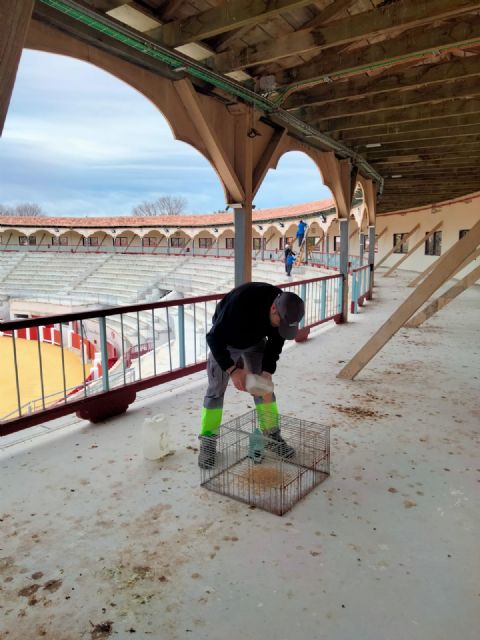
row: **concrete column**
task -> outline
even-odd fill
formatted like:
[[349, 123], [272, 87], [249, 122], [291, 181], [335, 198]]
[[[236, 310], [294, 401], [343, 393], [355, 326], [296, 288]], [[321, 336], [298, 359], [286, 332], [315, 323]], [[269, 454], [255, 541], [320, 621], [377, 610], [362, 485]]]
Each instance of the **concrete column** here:
[[370, 287], [366, 297], [367, 300], [371, 300], [373, 296], [374, 276], [375, 247], [375, 225], [370, 225], [368, 229], [369, 244], [368, 257], [368, 261], [370, 269]]
[[2, 134], [13, 89], [20, 59], [30, 22], [34, 4], [34, 0], [0, 0], [0, 135]]
[[365, 234], [361, 232], [359, 232], [359, 266], [363, 266], [363, 260], [365, 245]]
[[346, 322], [348, 318], [348, 265], [349, 238], [348, 227], [349, 219], [339, 219], [340, 233], [340, 272], [343, 277], [343, 289], [342, 312], [342, 321]]
[[238, 207], [234, 207], [235, 248], [234, 255], [234, 282], [236, 287], [246, 282], [251, 282], [252, 266], [252, 234], [251, 229], [252, 209], [251, 204], [246, 203]]

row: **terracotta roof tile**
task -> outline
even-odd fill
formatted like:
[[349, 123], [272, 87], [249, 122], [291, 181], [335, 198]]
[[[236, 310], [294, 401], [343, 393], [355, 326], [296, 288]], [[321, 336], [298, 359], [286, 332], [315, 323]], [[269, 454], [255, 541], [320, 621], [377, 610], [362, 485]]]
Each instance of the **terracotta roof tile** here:
[[[215, 226], [233, 224], [233, 212], [204, 215], [189, 215], [138, 217], [127, 216], [117, 217], [87, 217], [83, 218], [63, 217], [34, 217], [0, 216], [0, 226], [68, 227], [170, 227], [192, 227]], [[293, 218], [328, 209], [336, 205], [332, 198], [324, 200], [276, 208], [254, 210], [252, 216], [253, 222], [258, 222], [277, 219]]]

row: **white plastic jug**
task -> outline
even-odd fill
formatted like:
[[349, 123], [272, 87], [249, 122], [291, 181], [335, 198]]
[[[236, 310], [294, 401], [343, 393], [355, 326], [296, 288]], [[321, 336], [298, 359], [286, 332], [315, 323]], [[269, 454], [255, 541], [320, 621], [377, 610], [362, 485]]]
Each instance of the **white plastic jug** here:
[[258, 396], [262, 396], [273, 393], [274, 389], [274, 386], [272, 381], [259, 375], [253, 374], [247, 374], [245, 381], [245, 386], [247, 391], [253, 395]]
[[161, 459], [172, 452], [170, 446], [170, 441], [167, 429], [167, 426], [164, 415], [158, 414], [154, 416], [148, 417], [143, 421], [142, 434], [143, 454], [146, 459], [153, 460]]

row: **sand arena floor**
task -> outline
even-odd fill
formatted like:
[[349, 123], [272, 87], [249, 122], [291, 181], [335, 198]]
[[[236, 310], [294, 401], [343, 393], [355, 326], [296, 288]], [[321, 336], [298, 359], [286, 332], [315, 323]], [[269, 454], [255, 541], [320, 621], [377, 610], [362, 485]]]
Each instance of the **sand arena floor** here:
[[[41, 398], [42, 392], [41, 385], [38, 346], [37, 342], [23, 339], [16, 339], [16, 346], [20, 392], [20, 402], [22, 406], [29, 402]], [[3, 336], [0, 340], [0, 361], [3, 365], [0, 369], [0, 418], [17, 409], [17, 398], [14, 361], [13, 341], [11, 337]], [[41, 351], [44, 391], [45, 396], [49, 396], [46, 400], [46, 405], [52, 404], [63, 396], [63, 381], [61, 348], [54, 345], [41, 343]], [[64, 353], [66, 388], [69, 389], [83, 383], [82, 361], [77, 355], [65, 349]], [[86, 376], [91, 366], [86, 365]], [[41, 400], [39, 400], [37, 408], [41, 408]]]

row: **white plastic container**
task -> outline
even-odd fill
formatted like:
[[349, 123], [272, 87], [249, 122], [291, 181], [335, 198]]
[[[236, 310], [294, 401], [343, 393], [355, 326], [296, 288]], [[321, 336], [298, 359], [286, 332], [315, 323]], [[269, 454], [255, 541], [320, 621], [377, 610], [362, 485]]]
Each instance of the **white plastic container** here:
[[264, 396], [273, 393], [274, 389], [274, 386], [272, 381], [259, 375], [253, 374], [247, 374], [245, 381], [246, 390], [251, 394], [257, 396]]
[[144, 420], [142, 428], [142, 438], [143, 454], [146, 459], [153, 460], [158, 460], [172, 453], [165, 417], [161, 413], [154, 416], [148, 417]]

